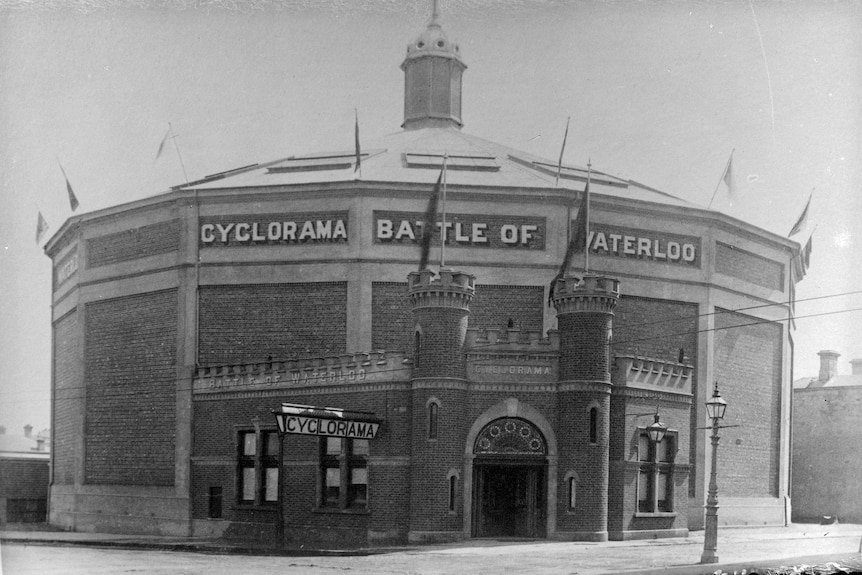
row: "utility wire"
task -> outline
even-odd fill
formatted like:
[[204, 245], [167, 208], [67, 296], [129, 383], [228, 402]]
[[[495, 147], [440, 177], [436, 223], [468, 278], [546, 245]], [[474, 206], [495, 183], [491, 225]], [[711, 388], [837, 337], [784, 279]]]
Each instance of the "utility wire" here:
[[[680, 335], [686, 335], [716, 331], [720, 331], [768, 323], [775, 323], [779, 321], [790, 321], [787, 319], [779, 320], [762, 320], [730, 326], [662, 335], [663, 339]], [[153, 395], [153, 390], [150, 383], [151, 388], [144, 390], [131, 392], [127, 391], [101, 394], [102, 397], [131, 397]], [[183, 392], [191, 390], [193, 386], [183, 387], [174, 387], [172, 382], [181, 381], [193, 381], [200, 378], [190, 378], [173, 378], [165, 379], [162, 387], [174, 389], [178, 392]], [[808, 318], [862, 311], [862, 307], [799, 316], [795, 319]], [[93, 387], [81, 386], [70, 386], [57, 390], [58, 395], [64, 391], [89, 389], [96, 395]], [[636, 342], [654, 340], [658, 337], [652, 337], [611, 343], [611, 347]], [[86, 399], [87, 395], [56, 397], [55, 399], [71, 400], [76, 399]], [[49, 401], [49, 399], [21, 399], [8, 401], [12, 403], [19, 402]], [[248, 387], [248, 384], [232, 386], [221, 386], [219, 390], [228, 390], [233, 387], [240, 389]], [[381, 374], [402, 370], [402, 368], [373, 371], [373, 374]], [[340, 385], [337, 383], [327, 384], [326, 377], [316, 378], [323, 382], [321, 385]], [[471, 364], [482, 364], [484, 360], [474, 360]], [[374, 384], [376, 381], [369, 381], [368, 384]], [[352, 384], [361, 384], [363, 382], [356, 382]], [[1, 393], [16, 393], [14, 392], [0, 392]], [[110, 392], [110, 388], [103, 388]], [[262, 391], [260, 388], [253, 391]]]

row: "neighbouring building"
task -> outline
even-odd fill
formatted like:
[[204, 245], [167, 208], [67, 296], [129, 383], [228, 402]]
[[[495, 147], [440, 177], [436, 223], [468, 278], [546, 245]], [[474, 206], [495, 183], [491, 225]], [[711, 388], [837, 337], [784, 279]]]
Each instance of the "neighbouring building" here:
[[[50, 522], [70, 529], [236, 537], [273, 534], [280, 516], [290, 540], [371, 543], [501, 536], [594, 540], [680, 535], [702, 527], [710, 461], [704, 404], [717, 380], [729, 406], [720, 456], [721, 524], [784, 525], [789, 517], [791, 339], [787, 324], [798, 243], [635, 182], [575, 166], [557, 164], [462, 132], [461, 85], [466, 68], [458, 45], [447, 39], [436, 16], [406, 50], [403, 130], [344, 152], [298, 155], [208, 176], [145, 199], [70, 218], [44, 248], [53, 263], [53, 428]], [[287, 436], [281, 455], [272, 411], [285, 402], [369, 412], [382, 423], [375, 439]], [[445, 157], [447, 163], [445, 266], [433, 251], [432, 269], [418, 270], [423, 221]], [[573, 271], [550, 287], [565, 256], [570, 226], [590, 177], [590, 274]], [[657, 415], [669, 431], [657, 445], [644, 434]], [[440, 245], [440, 217], [433, 243]]]
[[49, 483], [50, 431], [45, 429], [34, 436], [32, 425], [24, 425], [24, 435], [8, 434], [6, 427], [0, 426], [0, 525], [11, 523], [32, 523], [45, 522], [47, 518], [47, 504]]
[[820, 368], [818, 376], [800, 378], [793, 381], [792, 440], [792, 468], [793, 520], [798, 521], [820, 520], [827, 516], [850, 522], [862, 522], [862, 459], [859, 455], [859, 431], [862, 427], [862, 359], [850, 360], [852, 373], [844, 375], [838, 373], [839, 353], [829, 350], [819, 351]]

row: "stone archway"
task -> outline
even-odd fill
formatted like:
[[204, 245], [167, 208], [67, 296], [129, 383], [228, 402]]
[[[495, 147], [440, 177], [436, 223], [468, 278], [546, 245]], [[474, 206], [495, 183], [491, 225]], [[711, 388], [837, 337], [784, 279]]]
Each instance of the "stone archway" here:
[[536, 409], [512, 397], [490, 408], [476, 419], [468, 433], [465, 447], [464, 506], [464, 537], [500, 536], [552, 537], [556, 530], [557, 451], [555, 433], [546, 418]]

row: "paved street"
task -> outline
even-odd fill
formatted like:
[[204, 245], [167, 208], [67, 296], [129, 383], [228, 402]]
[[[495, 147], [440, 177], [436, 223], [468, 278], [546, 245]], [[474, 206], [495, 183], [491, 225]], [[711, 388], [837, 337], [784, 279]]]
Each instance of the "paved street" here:
[[[284, 573], [419, 574], [423, 575], [461, 573], [491, 574], [516, 573], [527, 575], [594, 575], [646, 569], [669, 569], [671, 573], [713, 573], [716, 567], [697, 566], [702, 548], [702, 531], [684, 539], [598, 543], [531, 542], [480, 540], [448, 545], [402, 548], [367, 554], [312, 556], [267, 556], [233, 553], [220, 555], [208, 551], [205, 542], [200, 545], [201, 552], [171, 551], [177, 540], [63, 533], [32, 534], [4, 532], [1, 550], [3, 575], [86, 574], [145, 573], [150, 574], [216, 575], [243, 573]], [[772, 561], [771, 566], [786, 564], [785, 559], [818, 556], [821, 561], [859, 559], [861, 525], [795, 525], [787, 528], [724, 529], [720, 534], [718, 554], [724, 569], [742, 562], [751, 567], [756, 561]], [[101, 545], [139, 546], [135, 549], [95, 547]], [[213, 544], [210, 550], [224, 549]]]

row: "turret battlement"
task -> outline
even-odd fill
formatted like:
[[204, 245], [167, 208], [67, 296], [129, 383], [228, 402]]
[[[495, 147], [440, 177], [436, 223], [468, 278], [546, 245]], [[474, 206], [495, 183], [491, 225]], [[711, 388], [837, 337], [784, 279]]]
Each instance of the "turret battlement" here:
[[471, 350], [497, 352], [532, 352], [551, 353], [559, 351], [559, 334], [557, 330], [549, 330], [546, 338], [542, 336], [542, 330], [531, 330], [488, 328], [468, 328], [465, 343], [465, 351]]
[[558, 314], [581, 312], [612, 312], [620, 296], [619, 279], [591, 274], [587, 274], [581, 277], [575, 276], [567, 276], [559, 279], [554, 283], [552, 300]]
[[433, 271], [429, 269], [413, 272], [408, 275], [408, 293], [414, 310], [419, 308], [432, 307], [456, 308], [469, 311], [469, 305], [475, 292], [475, 277], [472, 275], [443, 268], [439, 271], [439, 275], [435, 275]]
[[307, 385], [346, 384], [382, 381], [404, 381], [410, 378], [412, 370], [412, 360], [403, 354], [383, 351], [362, 353], [344, 354], [334, 356], [300, 358], [288, 360], [206, 366], [196, 366], [193, 375], [195, 393], [277, 388]]
[[691, 394], [694, 367], [691, 365], [638, 356], [622, 355], [615, 358], [614, 374], [612, 379], [615, 386], [658, 390], [671, 393], [686, 394]]

